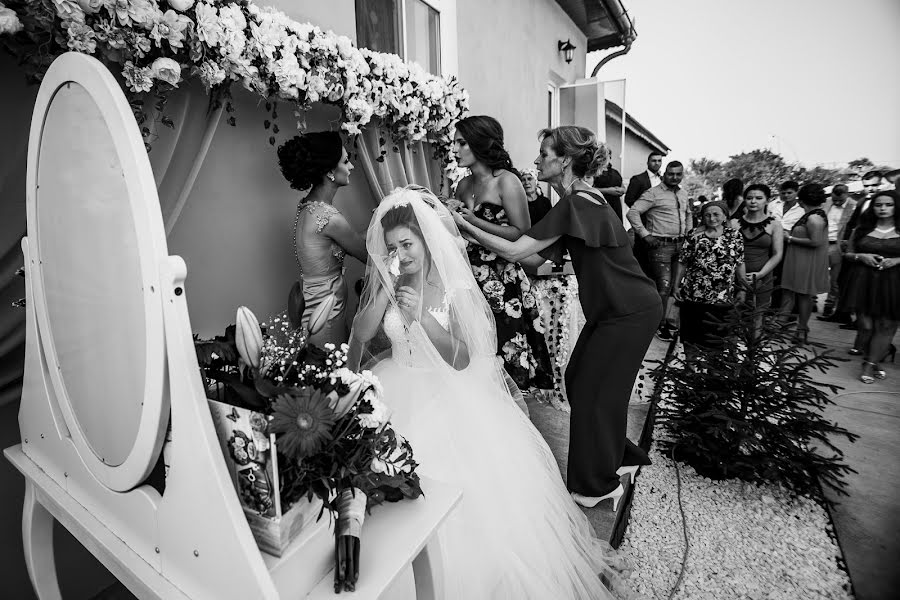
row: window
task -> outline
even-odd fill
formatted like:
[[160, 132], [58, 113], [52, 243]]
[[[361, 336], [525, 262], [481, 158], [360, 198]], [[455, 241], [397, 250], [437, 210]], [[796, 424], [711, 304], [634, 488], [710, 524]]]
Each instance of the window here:
[[[430, 73], [448, 75], [455, 73], [455, 0], [355, 0], [357, 29], [357, 45], [381, 52], [393, 53], [419, 64]], [[449, 70], [446, 58], [453, 65]]]
[[406, 7], [405, 13], [406, 47], [405, 55], [407, 59], [418, 63], [430, 73], [440, 74], [440, 16], [436, 10], [421, 0], [404, 0]]
[[400, 13], [397, 5], [403, 0], [356, 0], [356, 18], [358, 47], [364, 47], [379, 52], [400, 54], [402, 45], [400, 37], [401, 27]]

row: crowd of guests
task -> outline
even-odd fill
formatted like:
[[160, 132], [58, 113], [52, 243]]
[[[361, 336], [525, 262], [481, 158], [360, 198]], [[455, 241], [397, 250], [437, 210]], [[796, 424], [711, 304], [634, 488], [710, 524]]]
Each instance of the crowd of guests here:
[[[852, 197], [846, 184], [834, 185], [829, 195], [820, 183], [782, 182], [776, 199], [768, 185], [731, 179], [723, 184], [719, 201], [703, 199], [697, 208], [680, 185], [685, 167], [678, 161], [670, 161], [662, 170], [663, 154], [650, 153], [646, 170], [631, 177], [623, 198], [635, 254], [648, 277], [655, 282], [664, 312], [656, 336], [670, 341], [677, 332], [689, 354], [699, 348], [713, 349], [721, 345], [724, 332], [722, 322], [737, 305], [755, 310], [757, 331], [761, 328], [764, 313], [784, 324], [793, 324], [793, 342], [808, 344], [809, 321], [820, 294], [827, 294], [820, 320], [840, 323], [842, 327], [858, 331], [850, 353], [863, 358], [861, 381], [868, 383], [887, 376], [880, 363], [894, 359], [896, 349], [892, 343], [900, 318], [900, 219], [896, 210], [898, 192], [889, 188], [882, 173], [874, 170], [862, 176], [863, 191], [858, 199]], [[606, 176], [594, 185], [605, 190], [614, 181]], [[897, 182], [897, 171], [889, 174], [889, 183]]]

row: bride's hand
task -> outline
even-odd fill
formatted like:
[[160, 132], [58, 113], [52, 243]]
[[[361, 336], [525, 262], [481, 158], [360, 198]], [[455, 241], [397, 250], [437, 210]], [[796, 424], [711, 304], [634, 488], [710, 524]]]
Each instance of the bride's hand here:
[[396, 297], [399, 309], [408, 322], [411, 323], [419, 318], [419, 311], [420, 297], [418, 292], [409, 286], [401, 286], [396, 293]]

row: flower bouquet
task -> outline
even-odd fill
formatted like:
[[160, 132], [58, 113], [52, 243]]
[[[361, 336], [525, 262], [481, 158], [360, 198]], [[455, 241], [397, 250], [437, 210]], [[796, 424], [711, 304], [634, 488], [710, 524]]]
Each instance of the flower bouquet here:
[[[369, 371], [355, 372], [346, 367], [346, 344], [339, 348], [327, 343], [323, 350], [307, 343], [306, 331], [293, 329], [286, 318], [274, 318], [263, 330], [249, 309], [240, 307], [235, 325], [213, 340], [195, 340], [198, 359], [211, 394], [210, 404], [227, 458], [237, 464], [236, 486], [260, 547], [278, 555], [299, 531], [292, 531], [273, 540], [264, 538], [254, 525], [254, 517], [289, 515], [294, 507], [305, 506], [303, 514], [311, 515], [310, 507], [318, 506], [318, 521], [326, 509], [337, 518], [335, 533], [335, 591], [353, 590], [358, 577], [359, 541], [364, 514], [374, 505], [422, 496], [411, 445], [390, 426], [380, 383]], [[238, 431], [234, 426], [239, 422], [249, 424], [249, 431]], [[270, 450], [270, 460], [260, 462], [261, 450]], [[285, 526], [289, 529], [305, 519], [298, 516]]]

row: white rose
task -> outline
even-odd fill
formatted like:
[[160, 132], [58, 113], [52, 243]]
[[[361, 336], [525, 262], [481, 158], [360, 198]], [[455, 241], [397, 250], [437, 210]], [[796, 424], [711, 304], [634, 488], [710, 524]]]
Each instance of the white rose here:
[[9, 34], [14, 34], [22, 30], [23, 26], [16, 13], [12, 10], [4, 6], [0, 5], [0, 35]]
[[153, 78], [175, 86], [181, 81], [181, 66], [175, 60], [164, 57], [155, 59], [151, 66], [151, 74]]
[[102, 8], [104, 4], [104, 0], [76, 0], [77, 3], [85, 13], [89, 14], [93, 14], [97, 12]]
[[53, 4], [59, 17], [64, 21], [76, 21], [84, 24], [85, 14], [78, 4], [72, 0], [53, 0]]
[[194, 0], [167, 0], [170, 7], [177, 11], [182, 12], [191, 8], [194, 4]]

